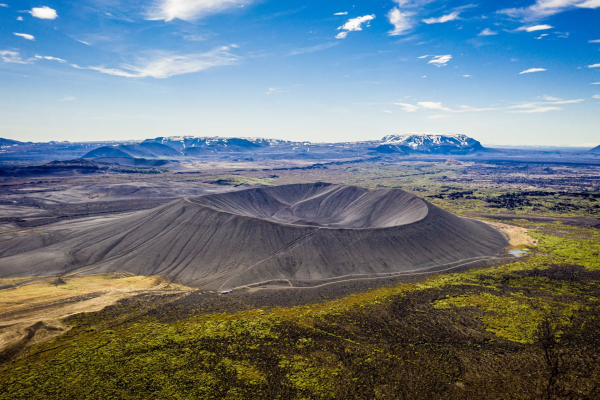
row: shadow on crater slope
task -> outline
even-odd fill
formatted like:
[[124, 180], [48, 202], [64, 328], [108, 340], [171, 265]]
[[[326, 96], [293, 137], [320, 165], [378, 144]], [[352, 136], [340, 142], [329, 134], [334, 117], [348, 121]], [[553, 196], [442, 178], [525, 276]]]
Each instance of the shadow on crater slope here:
[[507, 244], [502, 234], [483, 223], [457, 217], [401, 190], [383, 190], [373, 191], [352, 187], [318, 183], [263, 188], [178, 200], [154, 209], [107, 220], [91, 226], [83, 224], [65, 224], [63, 229], [53, 231], [42, 238], [34, 236], [0, 242], [0, 277], [35, 276], [65, 273], [93, 268], [93, 272], [127, 271], [141, 275], [168, 275], [177, 283], [211, 289], [228, 289], [270, 281], [296, 286], [307, 286], [333, 279], [367, 277], [421, 270], [462, 261], [497, 255]]

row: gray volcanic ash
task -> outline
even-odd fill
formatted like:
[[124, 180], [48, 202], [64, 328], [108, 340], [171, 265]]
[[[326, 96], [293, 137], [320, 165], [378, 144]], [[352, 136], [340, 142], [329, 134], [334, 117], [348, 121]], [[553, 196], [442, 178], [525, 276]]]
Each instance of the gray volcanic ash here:
[[438, 208], [406, 192], [397, 189], [372, 191], [354, 187], [318, 183], [263, 188], [181, 199], [155, 209], [108, 219], [92, 225], [81, 223], [64, 224], [39, 238], [35, 236], [0, 242], [0, 277], [33, 276], [60, 274], [93, 268], [93, 272], [127, 271], [139, 275], [165, 275], [182, 284], [210, 289], [228, 289], [270, 281], [285, 281], [294, 286], [311, 285], [328, 280], [344, 277], [367, 277], [421, 270], [472, 259], [497, 255], [508, 245], [501, 233], [481, 222], [460, 218]]

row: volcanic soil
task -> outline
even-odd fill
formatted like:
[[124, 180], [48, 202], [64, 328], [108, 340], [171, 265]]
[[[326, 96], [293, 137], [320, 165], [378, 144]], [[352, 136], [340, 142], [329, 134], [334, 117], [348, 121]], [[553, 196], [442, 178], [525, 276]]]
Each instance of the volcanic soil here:
[[225, 290], [272, 282], [295, 287], [310, 287], [334, 280], [389, 276], [401, 273], [416, 272], [454, 263], [473, 261], [495, 256], [503, 252], [508, 243], [500, 232], [481, 222], [457, 217], [401, 190], [391, 189], [372, 191], [356, 187], [318, 183], [269, 187], [180, 199], [150, 210], [88, 221], [66, 222], [51, 225], [49, 229], [8, 237], [0, 243], [0, 278], [54, 275], [58, 276], [83, 270], [98, 273], [124, 271], [143, 276], [163, 275], [180, 284], [212, 290]]

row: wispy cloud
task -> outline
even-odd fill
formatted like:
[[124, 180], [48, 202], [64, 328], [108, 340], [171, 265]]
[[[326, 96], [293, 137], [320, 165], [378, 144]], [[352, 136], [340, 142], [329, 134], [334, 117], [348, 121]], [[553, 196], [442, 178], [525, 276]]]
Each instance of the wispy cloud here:
[[348, 15], [348, 12], [337, 12], [339, 13], [335, 13], [332, 15], [339, 16]]
[[537, 0], [532, 6], [521, 8], [512, 8], [499, 11], [499, 13], [507, 15], [516, 18], [521, 18], [525, 20], [536, 20], [560, 13], [571, 9], [580, 8], [584, 8], [591, 9], [600, 8], [600, 1], [596, 0]]
[[27, 40], [34, 41], [35, 39], [35, 37], [33, 35], [21, 33], [12, 33], [15, 35], [19, 37], [21, 37]]
[[455, 12], [435, 18], [429, 18], [421, 20], [426, 24], [429, 24], [444, 23], [452, 21], [459, 19], [460, 11], [453, 11]]
[[175, 19], [179, 19], [187, 21], [193, 21], [204, 17], [213, 14], [232, 8], [241, 8], [251, 3], [251, 0], [157, 0], [147, 14], [147, 19], [152, 20], [161, 20], [170, 21]]
[[591, 85], [600, 85], [600, 82], [594, 82], [596, 83], [591, 83]]
[[50, 56], [45, 56], [35, 55], [36, 60], [37, 59], [41, 59], [53, 61], [56, 61], [60, 63], [66, 63], [67, 61], [63, 59]]
[[465, 105], [460, 106], [458, 109], [452, 109], [443, 105], [443, 103], [439, 102], [417, 102], [416, 104], [404, 103], [394, 103], [394, 105], [400, 106], [404, 112], [416, 112], [422, 110], [436, 111], [440, 111], [448, 113], [460, 113], [477, 112], [481, 112], [497, 110], [497, 108], [477, 108]]
[[291, 56], [322, 51], [333, 47], [339, 44], [341, 42], [328, 42], [330, 43], [326, 43], [309, 47], [295, 49], [291, 52], [288, 54]]
[[10, 7], [6, 4], [2, 3], [0, 3], [0, 7], [6, 7], [4, 8]]
[[438, 56], [434, 56], [434, 58], [428, 62], [428, 64], [437, 65], [435, 66], [441, 67], [447, 65], [447, 64], [453, 57], [450, 55], [442, 55]]
[[34, 17], [40, 19], [44, 19], [53, 20], [57, 18], [58, 16], [57, 11], [47, 6], [43, 6], [43, 7], [32, 8], [31, 10], [27, 11], [26, 12], [30, 14]]
[[588, 65], [587, 68], [600, 68], [600, 63], [596, 64]]
[[544, 113], [552, 111], [559, 111], [563, 109], [556, 106], [561, 105], [576, 104], [586, 101], [582, 99], [565, 100], [547, 95], [543, 95], [542, 98], [547, 101], [541, 102], [528, 102], [508, 107], [508, 112], [513, 113], [523, 113], [527, 114], [538, 113]]
[[552, 106], [544, 106], [537, 103], [527, 103], [521, 105], [513, 106], [509, 107], [512, 109], [511, 113], [524, 113], [528, 114], [535, 113], [545, 113], [551, 111], [559, 111], [563, 108]]
[[466, 74], [461, 76], [463, 76], [463, 77], [467, 78], [471, 78], [474, 76]]
[[269, 88], [265, 94], [268, 95], [273, 95], [277, 94], [285, 92], [284, 91], [284, 90], [280, 88]]
[[600, 94], [596, 94], [598, 95], [593, 95], [592, 98], [596, 99], [600, 99]]
[[479, 36], [491, 36], [496, 35], [499, 33], [488, 28], [484, 28], [478, 35]]
[[595, 43], [593, 44], [597, 43], [600, 43], [600, 39], [596, 40], [589, 40], [588, 43]]
[[387, 16], [389, 21], [395, 28], [389, 32], [389, 36], [397, 36], [405, 34], [409, 30], [414, 26], [414, 22], [412, 18], [414, 14], [410, 13], [403, 13], [398, 7], [391, 9]]
[[420, 106], [407, 103], [395, 103], [393, 104], [402, 107], [402, 110], [406, 112], [415, 112], [421, 109]]
[[585, 99], [565, 100], [545, 95], [540, 98], [546, 101], [527, 102], [507, 107], [489, 107], [479, 108], [466, 105], [462, 105], [456, 108], [452, 108], [445, 106], [440, 102], [417, 102], [416, 104], [406, 103], [394, 103], [394, 105], [401, 107], [403, 111], [411, 113], [422, 111], [427, 111], [442, 112], [446, 114], [436, 114], [430, 117], [432, 119], [439, 119], [448, 118], [449, 114], [474, 113], [479, 112], [500, 111], [512, 113], [543, 113], [551, 111], [558, 111], [563, 109], [559, 105], [575, 104], [583, 102]]
[[544, 24], [545, 25], [525, 26], [516, 29], [516, 31], [519, 31], [532, 32], [544, 30], [553, 29], [554, 27], [550, 25]]
[[526, 70], [525, 70], [519, 73], [520, 74], [527, 74], [532, 73], [548, 71], [546, 69], [542, 68], [531, 68]]
[[343, 30], [335, 37], [338, 39], [345, 39], [349, 32], [356, 31], [362, 31], [362, 25], [365, 24], [368, 28], [370, 25], [370, 21], [376, 18], [375, 14], [355, 18], [348, 20], [345, 24], [338, 28], [338, 30]]
[[8, 63], [25, 64], [29, 64], [31, 62], [27, 60], [22, 60], [22, 59], [19, 52], [15, 51], [7, 50], [3, 50], [5, 51], [0, 51], [0, 58], [1, 58], [3, 62]]
[[239, 61], [240, 57], [234, 55], [229, 52], [230, 48], [226, 47], [221, 47], [206, 53], [182, 55], [170, 55], [162, 56], [149, 60], [143, 60], [137, 63], [137, 65], [129, 64], [120, 65], [120, 68], [107, 68], [103, 66], [99, 66], [81, 67], [77, 65], [71, 65], [79, 69], [88, 69], [111, 75], [130, 78], [142, 78], [151, 77], [157, 79], [163, 79], [178, 75], [193, 73], [216, 67], [232, 65]]

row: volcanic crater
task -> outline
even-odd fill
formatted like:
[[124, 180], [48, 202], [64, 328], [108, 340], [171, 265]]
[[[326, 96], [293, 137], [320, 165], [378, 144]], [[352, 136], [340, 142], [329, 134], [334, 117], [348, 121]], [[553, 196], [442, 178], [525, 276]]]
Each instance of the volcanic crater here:
[[89, 273], [125, 271], [140, 275], [164, 275], [181, 284], [215, 290], [225, 290], [271, 282], [294, 287], [308, 287], [343, 279], [357, 279], [419, 272], [445, 265], [451, 265], [496, 256], [508, 245], [503, 235], [485, 223], [455, 216], [419, 198], [399, 189], [369, 190], [355, 187], [322, 183], [257, 188], [226, 193], [183, 198], [157, 208], [90, 223], [65, 223], [44, 233], [43, 239], [35, 235], [0, 243], [0, 277], [58, 275], [85, 270]]

